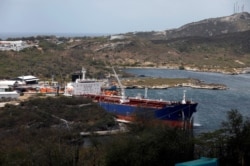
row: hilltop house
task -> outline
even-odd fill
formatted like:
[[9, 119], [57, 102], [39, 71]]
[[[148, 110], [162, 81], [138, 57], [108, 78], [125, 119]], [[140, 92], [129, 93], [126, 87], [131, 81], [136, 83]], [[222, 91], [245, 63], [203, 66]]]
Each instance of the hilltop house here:
[[34, 84], [38, 84], [39, 79], [37, 77], [30, 75], [26, 75], [28, 76], [20, 76], [16, 78], [10, 79], [12, 80], [20, 82], [22, 82], [27, 85]]
[[8, 51], [12, 50], [15, 51], [19, 51], [25, 48], [32, 47], [35, 45], [33, 44], [29, 44], [25, 41], [19, 40], [17, 41], [0, 41], [0, 51]]

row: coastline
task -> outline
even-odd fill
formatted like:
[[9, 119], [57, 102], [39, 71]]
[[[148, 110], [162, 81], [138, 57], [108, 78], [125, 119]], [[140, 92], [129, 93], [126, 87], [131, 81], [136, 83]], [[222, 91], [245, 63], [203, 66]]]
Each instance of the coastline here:
[[221, 84], [204, 84], [206, 83], [200, 84], [184, 83], [180, 83], [182, 84], [177, 84], [173, 86], [163, 85], [156, 86], [158, 85], [150, 86], [135, 85], [127, 86], [122, 86], [126, 89], [146, 89], [144, 88], [151, 89], [163, 89], [174, 88], [183, 87], [187, 87], [195, 89], [199, 89], [214, 90], [226, 90], [229, 88], [225, 85]]
[[207, 83], [198, 79], [190, 78], [161, 78], [143, 77], [132, 77], [121, 80], [123, 88], [128, 89], [165, 89], [172, 88], [185, 87], [189, 87], [195, 89], [200, 89], [219, 90], [225, 90], [229, 88], [227, 86], [223, 84], [213, 83]]
[[250, 75], [250, 67], [240, 68], [236, 68], [230, 69], [234, 71], [228, 71], [221, 69], [201, 69], [189, 67], [185, 67], [184, 69], [180, 69], [179, 66], [174, 66], [174, 65], [172, 66], [141, 66], [129, 66], [119, 67], [123, 69], [129, 68], [142, 69], [161, 69], [178, 70], [183, 70], [197, 72], [202, 72], [215, 73], [219, 73], [229, 75], [248, 74], [249, 73]]
[[[143, 75], [140, 77], [130, 78], [131, 80], [128, 79], [124, 80], [122, 84], [125, 89], [146, 89], [144, 88], [153, 89], [165, 89], [172, 88], [185, 87], [189, 87], [195, 89], [217, 90], [225, 90], [229, 89], [226, 85], [222, 84], [214, 83], [207, 83], [203, 81], [197, 79], [189, 78], [181, 80], [177, 78], [173, 78], [169, 80], [161, 78], [157, 78], [151, 79], [153, 78], [144, 77]], [[167, 67], [163, 66], [159, 67], [129, 67], [129, 66], [122, 69], [127, 69], [131, 68], [132, 69], [160, 69], [177, 70], [181, 70], [176, 67]], [[234, 73], [216, 72], [200, 70], [196, 70], [188, 68], [190, 69], [185, 69], [183, 70], [196, 72], [219, 73], [229, 75], [235, 75]], [[154, 83], [148, 83], [150, 78], [150, 80], [156, 80], [154, 81], [149, 81]], [[237, 73], [237, 75], [240, 74], [244, 74], [242, 73]], [[173, 84], [172, 80], [176, 81]], [[172, 83], [169, 84], [169, 82], [172, 82]]]

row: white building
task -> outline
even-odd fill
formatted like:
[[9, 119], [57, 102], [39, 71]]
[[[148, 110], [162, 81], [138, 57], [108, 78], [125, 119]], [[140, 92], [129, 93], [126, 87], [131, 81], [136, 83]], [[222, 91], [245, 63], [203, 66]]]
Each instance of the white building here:
[[20, 76], [16, 78], [12, 79], [12, 80], [17, 81], [24, 82], [22, 83], [29, 84], [38, 84], [39, 79], [37, 77], [30, 75], [26, 75], [28, 76]]
[[9, 98], [16, 99], [20, 96], [19, 95], [16, 91], [12, 91], [8, 85], [0, 85], [0, 100], [3, 98]]
[[17, 41], [0, 41], [0, 51], [8, 51], [12, 50], [15, 51], [19, 51], [23, 49], [28, 47], [32, 47], [34, 45], [30, 45], [26, 43], [28, 42], [19, 40]]
[[124, 35], [112, 35], [111, 37], [110, 35], [110, 40], [122, 40], [126, 38]]
[[24, 84], [24, 82], [13, 80], [0, 80], [0, 86], [7, 86], [12, 87], [16, 84], [20, 85]]

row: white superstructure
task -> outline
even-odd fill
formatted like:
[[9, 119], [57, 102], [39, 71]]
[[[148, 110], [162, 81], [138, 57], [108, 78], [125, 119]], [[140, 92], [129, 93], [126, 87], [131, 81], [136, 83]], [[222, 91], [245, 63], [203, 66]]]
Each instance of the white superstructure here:
[[65, 92], [64, 95], [69, 96], [79, 95], [88, 94], [100, 94], [101, 92], [101, 88], [104, 84], [104, 81], [95, 80], [91, 79], [86, 79], [85, 77], [86, 71], [83, 67], [81, 72], [82, 74], [82, 79], [78, 78], [75, 82], [71, 82], [67, 84], [65, 88]]

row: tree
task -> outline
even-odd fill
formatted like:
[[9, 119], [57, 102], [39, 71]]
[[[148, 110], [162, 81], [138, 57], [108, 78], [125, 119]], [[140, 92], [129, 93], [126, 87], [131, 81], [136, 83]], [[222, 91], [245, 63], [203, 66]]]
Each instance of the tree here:
[[222, 128], [213, 132], [208, 133], [204, 133], [197, 137], [196, 142], [196, 156], [201, 157], [199, 156], [216, 157], [220, 159], [220, 165], [233, 166], [246, 166], [250, 164], [250, 120], [246, 119], [244, 120], [242, 115], [238, 111], [233, 109], [227, 113], [227, 120], [222, 123]]
[[136, 127], [136, 130], [127, 135], [116, 137], [112, 143], [107, 145], [106, 151], [105, 162], [106, 165], [133, 165], [137, 166], [144, 165], [144, 166], [151, 165], [175, 165], [175, 163], [187, 161], [193, 159], [193, 144], [192, 137], [187, 136], [187, 132], [180, 129], [170, 128], [166, 126], [160, 125], [155, 125], [149, 126], [143, 128], [142, 126]]
[[227, 136], [227, 160], [232, 162], [229, 163], [235, 163], [235, 165], [238, 165], [245, 166], [249, 164], [249, 161], [246, 160], [250, 157], [250, 131], [250, 121], [248, 120], [243, 121], [243, 116], [237, 111], [239, 110], [232, 110], [228, 112], [228, 121], [222, 123], [223, 129], [225, 132]]

